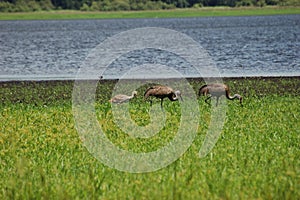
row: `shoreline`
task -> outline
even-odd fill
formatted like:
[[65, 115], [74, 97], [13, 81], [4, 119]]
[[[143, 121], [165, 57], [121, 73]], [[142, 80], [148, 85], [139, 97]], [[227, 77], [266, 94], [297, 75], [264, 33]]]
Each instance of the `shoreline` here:
[[263, 7], [213, 7], [191, 8], [174, 9], [166, 10], [153, 10], [131, 11], [109, 11], [105, 12], [101, 11], [88, 11], [66, 10], [58, 10], [44, 11], [28, 12], [0, 13], [0, 21], [9, 20], [68, 20], [101, 19], [126, 19], [149, 18], [173, 18], [196, 17], [214, 17], [237, 16], [252, 16], [275, 15], [283, 15], [300, 14], [300, 7], [282, 6], [267, 6]]
[[[228, 80], [233, 79], [258, 79], [263, 78], [267, 79], [294, 78], [300, 78], [300, 75], [255, 75], [251, 76], [233, 76], [205, 77], [182, 77], [176, 78], [178, 77], [159, 78], [155, 79], [149, 78], [133, 78], [121, 79], [123, 80], [158, 80], [177, 79], [185, 79], [189, 80], [206, 79], [224, 79]], [[66, 77], [48, 77], [50, 78], [44, 77], [36, 77], [38, 78], [32, 77], [28, 77], [21, 78], [19, 77], [15, 79], [11, 77], [6, 79], [2, 77], [1, 79], [0, 77], [0, 84], [4, 82], [4, 83], [13, 82], [52, 82], [56, 81], [63, 82], [87, 81], [103, 80], [104, 81], [116, 81], [121, 80], [117, 78], [86, 79], [81, 79]]]
[[[213, 79], [232, 80], [239, 80], [243, 79], [243, 80], [247, 79], [252, 80], [266, 79], [270, 80], [275, 79], [299, 79], [300, 81], [300, 75], [296, 75], [294, 76], [290, 75], [286, 76], [283, 75], [279, 76], [273, 75], [269, 75], [271, 76], [238, 76], [218, 77], [191, 77], [175, 78], [171, 78], [159, 79], [161, 78], [155, 79], [148, 78], [134, 79], [122, 79], [123, 80], [134, 80], [138, 81], [159, 80], [166, 80], [187, 79], [188, 81], [192, 80], [196, 80]], [[86, 81], [101, 81], [106, 82], [117, 81], [121, 79], [112, 79], [114, 78], [103, 79], [67, 79], [61, 78], [63, 79], [57, 78], [59, 79], [29, 79], [13, 80], [15, 79], [9, 80], [1, 80], [0, 78], [0, 86], [3, 84], [17, 83], [24, 82], [34, 82], [38, 83], [47, 82], [65, 82]]]
[[[0, 106], [10, 106], [13, 104], [25, 104], [38, 106], [53, 105], [71, 105], [72, 101], [73, 89], [75, 81], [69, 80], [61, 80], [55, 81], [46, 80], [42, 81], [20, 81], [0, 82]], [[231, 77], [223, 78], [223, 82], [229, 85], [233, 92], [238, 92], [243, 96], [250, 99], [253, 95], [257, 97], [262, 97], [270, 95], [279, 95], [298, 96], [300, 93], [300, 76], [296, 76], [294, 77]], [[104, 103], [111, 98], [111, 95], [117, 80], [101, 79], [97, 84], [96, 98], [102, 103]], [[201, 85], [205, 84], [202, 78], [193, 78], [191, 79], [187, 79], [189, 83], [196, 93]], [[138, 88], [139, 93], [143, 93], [146, 88], [154, 82], [143, 80], [142, 83], [142, 87]], [[95, 84], [95, 82], [85, 81], [84, 83], [88, 87]], [[160, 83], [157, 79], [155, 83]], [[213, 82], [213, 79], [209, 80]]]

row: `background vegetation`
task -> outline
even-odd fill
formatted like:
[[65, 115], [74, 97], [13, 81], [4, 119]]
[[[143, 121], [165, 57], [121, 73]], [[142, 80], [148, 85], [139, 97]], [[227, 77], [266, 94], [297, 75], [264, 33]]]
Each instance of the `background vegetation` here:
[[192, 7], [197, 8], [205, 6], [228, 6], [232, 7], [243, 6], [258, 6], [260, 7], [269, 5], [288, 6], [300, 6], [300, 2], [297, 0], [0, 0], [0, 12], [22, 12], [48, 10], [61, 10], [61, 9], [89, 11], [114, 11], [143, 10], [171, 9], [176, 8], [190, 8]]
[[112, 19], [117, 18], [121, 19], [128, 18], [165, 18], [188, 17], [199, 17], [222, 16], [237, 16], [278, 15], [300, 14], [300, 7], [251, 7], [247, 8], [243, 7], [234, 8], [214, 7], [207, 7], [199, 9], [190, 8], [184, 9], [160, 10], [132, 11], [120, 11], [98, 12], [99, 11], [91, 12], [86, 12], [70, 10], [45, 11], [35, 12], [0, 12], [0, 20], [51, 20], [74, 19]]
[[[228, 106], [225, 125], [222, 134], [213, 150], [205, 158], [199, 159], [198, 152], [204, 139], [210, 118], [210, 106], [204, 102], [203, 98], [198, 99], [200, 114], [199, 128], [194, 142], [187, 152], [175, 162], [167, 167], [152, 173], [132, 174], [111, 169], [98, 161], [85, 149], [75, 129], [73, 120], [71, 99], [73, 85], [73, 81], [9, 82], [0, 82], [0, 199], [146, 199], [300, 199], [300, 134], [299, 129], [300, 107], [300, 77], [287, 78], [249, 78], [223, 79], [231, 88], [233, 92], [240, 93], [244, 96], [244, 108], [235, 101], [228, 101]], [[115, 81], [102, 80], [98, 87], [97, 101], [95, 105], [99, 123], [106, 131], [107, 137], [121, 148], [139, 152], [143, 142], [131, 140], [113, 123], [110, 105], [107, 101], [110, 97]], [[178, 102], [165, 101], [164, 106], [167, 117], [167, 125], [161, 131], [158, 138], [150, 139], [146, 148], [155, 148], [160, 145], [162, 141], [167, 142], [175, 134], [173, 126], [178, 126], [176, 111], [181, 107]], [[131, 115], [135, 120], [147, 120], [149, 105], [143, 101], [142, 94], [129, 103]], [[202, 80], [191, 78], [190, 82], [196, 91], [203, 84]], [[139, 94], [143, 93], [146, 86], [138, 89]]]

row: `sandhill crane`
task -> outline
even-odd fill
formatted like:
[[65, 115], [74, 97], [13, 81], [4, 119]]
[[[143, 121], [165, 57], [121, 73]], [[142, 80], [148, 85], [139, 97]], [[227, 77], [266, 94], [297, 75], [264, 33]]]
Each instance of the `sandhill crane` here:
[[[181, 94], [179, 90], [175, 91], [171, 88], [167, 86], [159, 85], [155, 85], [157, 86], [152, 86], [146, 90], [145, 94], [144, 92], [144, 97], [146, 101], [150, 96], [155, 96], [153, 97], [160, 98], [161, 100], [161, 109], [163, 104], [163, 99], [166, 98], [166, 97], [170, 99], [170, 101], [176, 101], [180, 98], [182, 100]], [[150, 105], [152, 105], [152, 101], [150, 99]]]
[[121, 94], [115, 96], [111, 99], [108, 101], [112, 103], [116, 103], [118, 104], [126, 102], [133, 98], [137, 95], [137, 91], [133, 91], [131, 96], [129, 96]]
[[199, 96], [203, 95], [204, 96], [211, 95], [207, 98], [206, 98], [205, 102], [208, 103], [207, 100], [214, 96], [217, 98], [217, 102], [216, 105], [218, 105], [218, 101], [221, 96], [224, 95], [225, 95], [227, 99], [232, 100], [237, 99], [239, 100], [241, 105], [242, 105], [242, 96], [238, 94], [234, 94], [234, 96], [230, 96], [230, 91], [228, 86], [224, 84], [216, 83], [211, 84], [203, 85], [199, 90]]

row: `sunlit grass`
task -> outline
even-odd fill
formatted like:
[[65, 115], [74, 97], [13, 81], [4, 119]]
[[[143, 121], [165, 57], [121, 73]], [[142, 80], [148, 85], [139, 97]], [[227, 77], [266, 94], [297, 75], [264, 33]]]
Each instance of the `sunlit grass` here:
[[204, 7], [206, 8], [194, 9], [185, 9], [163, 10], [139, 11], [129, 11], [107, 12], [85, 12], [68, 10], [56, 11], [25, 12], [19, 13], [0, 13], [0, 20], [47, 20], [49, 19], [53, 20], [66, 19], [101, 19], [124, 18], [163, 18], [186, 17], [198, 17], [221, 16], [238, 16], [261, 15], [267, 15], [290, 14], [300, 14], [300, 7], [240, 7], [236, 8], [220, 7]]
[[[231, 87], [233, 92], [241, 93], [245, 97], [243, 108], [236, 101], [227, 101], [228, 105], [226, 120], [221, 136], [213, 150], [205, 158], [199, 159], [198, 153], [203, 142], [210, 118], [210, 106], [204, 102], [204, 98], [198, 99], [200, 114], [199, 128], [194, 142], [185, 154], [175, 162], [167, 167], [152, 173], [138, 174], [132, 174], [111, 169], [95, 159], [85, 148], [76, 131], [72, 111], [71, 99], [72, 84], [64, 83], [46, 84], [40, 83], [20, 85], [7, 83], [6, 87], [1, 82], [0, 129], [0, 199], [91, 199], [95, 198], [106, 199], [296, 199], [300, 197], [300, 140], [299, 121], [300, 117], [299, 78], [290, 79], [286, 78], [272, 81], [259, 79], [225, 80]], [[137, 152], [150, 151], [159, 148], [172, 139], [177, 130], [173, 126], [177, 124], [179, 118], [174, 115], [180, 108], [180, 103], [166, 101], [164, 105], [168, 123], [160, 133], [149, 139], [132, 139], [114, 124], [110, 105], [107, 101], [111, 92], [107, 91], [103, 95], [99, 95], [95, 106], [98, 121], [106, 132], [107, 137], [115, 144], [122, 148]], [[148, 102], [143, 102], [142, 95], [129, 103], [131, 117], [143, 126], [149, 123], [148, 111], [150, 107]], [[113, 82], [107, 82], [103, 87], [108, 90], [112, 89]], [[196, 89], [200, 86], [201, 82], [191, 81]], [[37, 98], [30, 95], [41, 95]], [[159, 100], [154, 102], [159, 105]]]

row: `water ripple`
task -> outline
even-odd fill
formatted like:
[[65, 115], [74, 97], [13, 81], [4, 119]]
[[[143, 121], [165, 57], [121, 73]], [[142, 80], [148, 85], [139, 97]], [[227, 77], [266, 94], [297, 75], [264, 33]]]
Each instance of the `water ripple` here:
[[[222, 76], [265, 76], [284, 75], [300, 76], [300, 53], [299, 49], [300, 43], [299, 35], [300, 31], [300, 15], [276, 16], [229, 17], [185, 18], [159, 19], [124, 19], [102, 20], [69, 20], [55, 21], [51, 20], [43, 21], [0, 21], [0, 80], [23, 79], [67, 79], [74, 78], [81, 64], [92, 49], [102, 41], [109, 37], [126, 30], [142, 27], [162, 27], [177, 30], [190, 36], [206, 49], [220, 70]], [[148, 63], [156, 63], [171, 66], [180, 71], [187, 77], [193, 77], [193, 72], [185, 61], [167, 52], [143, 50], [125, 55], [114, 62], [106, 73], [105, 78], [110, 78], [123, 73], [131, 67]]]

